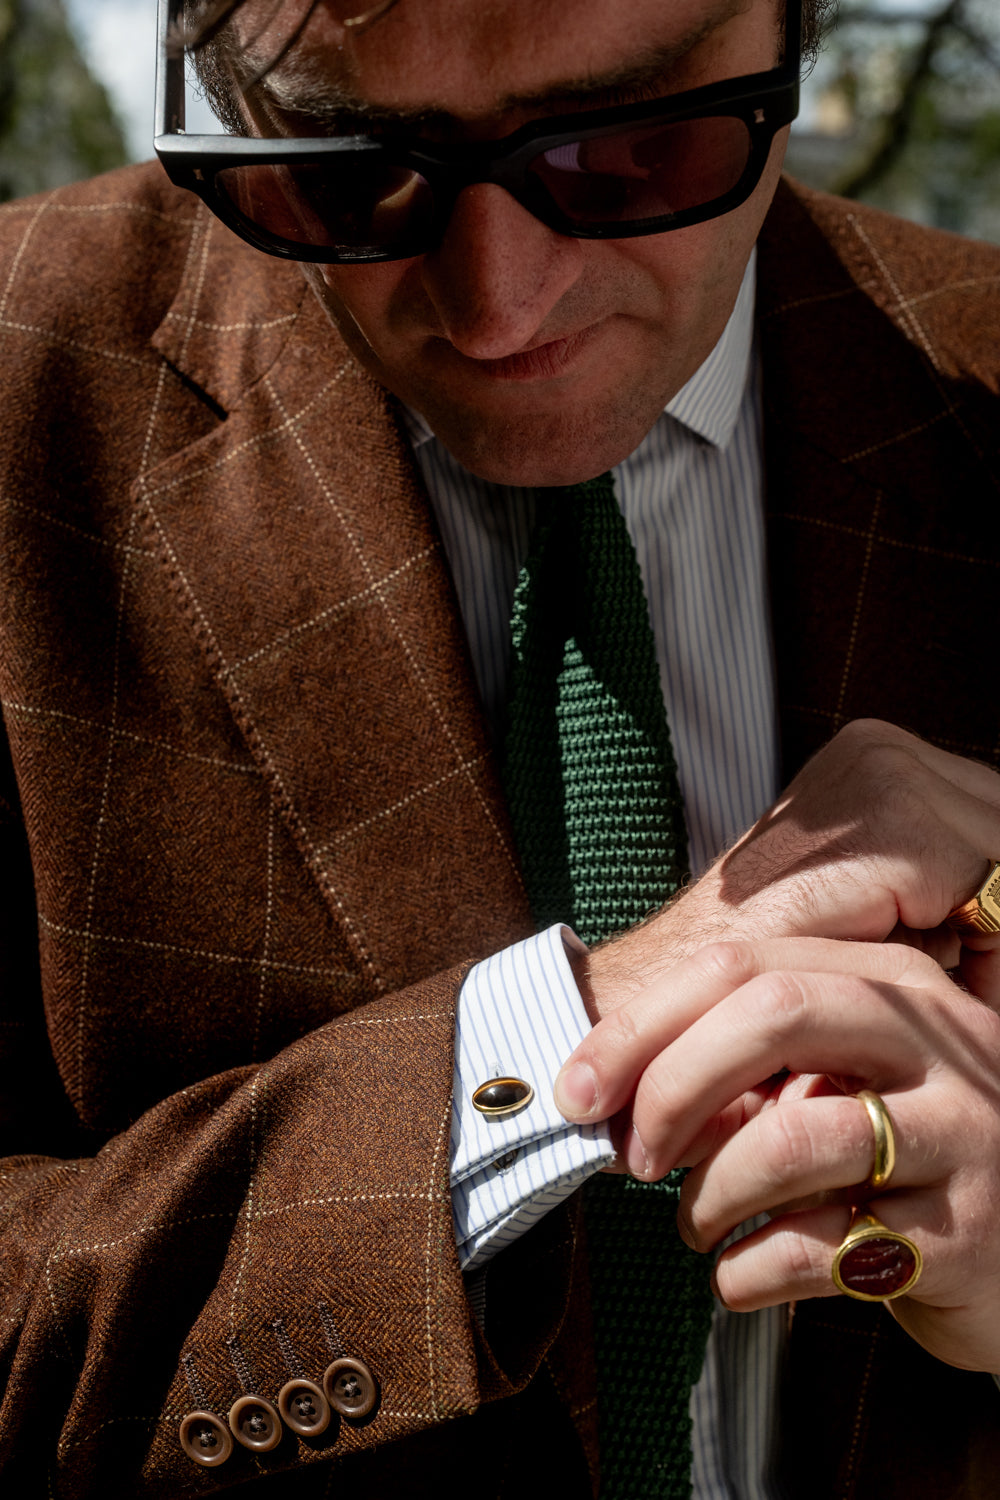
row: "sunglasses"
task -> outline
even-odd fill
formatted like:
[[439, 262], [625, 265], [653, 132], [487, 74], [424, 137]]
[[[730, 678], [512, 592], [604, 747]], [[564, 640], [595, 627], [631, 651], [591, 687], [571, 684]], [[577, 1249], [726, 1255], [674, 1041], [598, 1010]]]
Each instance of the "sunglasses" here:
[[471, 184], [495, 183], [548, 228], [566, 236], [585, 239], [631, 238], [685, 227], [723, 215], [745, 202], [760, 181], [776, 131], [793, 120], [798, 110], [801, 17], [797, 0], [788, 4], [784, 63], [775, 69], [718, 82], [666, 98], [539, 119], [494, 142], [441, 145], [412, 137], [249, 138], [226, 136], [187, 136], [184, 132], [184, 58], [169, 55], [167, 36], [184, 0], [160, 0], [155, 149], [171, 181], [196, 193], [227, 226], [260, 251], [299, 261], [350, 264], [406, 258], [432, 251], [442, 241], [458, 194]]

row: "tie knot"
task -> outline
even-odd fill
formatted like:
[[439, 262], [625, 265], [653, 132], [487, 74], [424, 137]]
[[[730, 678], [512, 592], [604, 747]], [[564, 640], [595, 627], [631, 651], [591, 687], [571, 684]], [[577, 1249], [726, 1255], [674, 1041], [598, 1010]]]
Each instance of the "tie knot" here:
[[612, 474], [608, 472], [595, 478], [572, 485], [538, 490], [538, 506], [535, 539], [556, 529], [564, 539], [574, 537], [592, 526], [596, 517], [621, 517]]
[[615, 492], [613, 476], [607, 473], [575, 485], [540, 490], [537, 518], [526, 568], [546, 577], [542, 587], [567, 621], [579, 609], [580, 595], [591, 596], [596, 589], [610, 599], [633, 586], [631, 580], [640, 578], [633, 544]]
[[575, 506], [583, 506], [602, 501], [611, 501], [617, 507], [613, 475], [609, 471], [594, 478], [571, 485], [555, 488], [549, 491], [540, 491], [542, 495], [550, 494], [554, 497], [559, 497]]

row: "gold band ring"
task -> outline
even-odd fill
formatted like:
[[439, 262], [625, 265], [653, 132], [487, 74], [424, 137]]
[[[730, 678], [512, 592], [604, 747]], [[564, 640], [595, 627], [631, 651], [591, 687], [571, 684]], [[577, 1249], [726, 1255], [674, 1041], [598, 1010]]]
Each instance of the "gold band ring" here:
[[880, 1095], [872, 1090], [864, 1089], [857, 1093], [856, 1098], [863, 1103], [872, 1127], [875, 1151], [873, 1166], [865, 1182], [865, 1187], [878, 1192], [887, 1186], [895, 1167], [896, 1157], [895, 1135], [888, 1109]]
[[1000, 862], [994, 862], [977, 892], [967, 901], [954, 909], [946, 919], [946, 924], [961, 936], [992, 935], [1000, 932]]
[[835, 1254], [832, 1269], [833, 1280], [841, 1293], [858, 1300], [873, 1302], [887, 1301], [910, 1293], [919, 1279], [923, 1265], [921, 1252], [913, 1240], [886, 1227], [875, 1215], [854, 1209], [847, 1234]]

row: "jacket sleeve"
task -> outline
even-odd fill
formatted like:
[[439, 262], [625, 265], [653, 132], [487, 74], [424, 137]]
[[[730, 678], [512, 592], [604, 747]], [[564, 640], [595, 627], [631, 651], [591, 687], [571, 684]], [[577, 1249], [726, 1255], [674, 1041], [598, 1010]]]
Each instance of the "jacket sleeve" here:
[[[523, 1388], [538, 1367], [564, 1311], [570, 1259], [563, 1215], [557, 1214], [497, 1278], [505, 1335], [492, 1353], [472, 1322], [457, 1264], [448, 1180], [448, 1139], [454, 999], [462, 972], [444, 974], [335, 1018], [291, 1043], [263, 1064], [229, 1068], [156, 1103], [89, 1157], [66, 1160], [28, 1148], [89, 1143], [67, 1101], [41, 1027], [22, 836], [7, 806], [3, 834], [22, 910], [8, 908], [0, 1047], [3, 1055], [5, 1138], [14, 1153], [0, 1167], [4, 1399], [0, 1447], [5, 1491], [13, 1496], [172, 1496], [241, 1484], [258, 1471], [273, 1473], [394, 1443]], [[229, 1412], [240, 1398], [252, 1394], [278, 1408], [280, 1392], [298, 1379], [324, 1390], [324, 1374], [341, 1360], [341, 1405], [322, 1432], [297, 1434], [282, 1420], [275, 1449], [258, 1453], [230, 1440]], [[217, 1461], [198, 1466], [181, 1445], [181, 1425], [191, 1412], [207, 1414], [186, 1423], [185, 1438]], [[353, 1386], [372, 1374], [373, 1410]], [[248, 1421], [270, 1421], [267, 1408], [244, 1403]]]
[[[143, 168], [0, 214], [5, 441], [0, 450], [0, 692], [8, 735], [0, 769], [0, 870], [9, 899], [0, 904], [0, 1203], [0, 1490], [19, 1497], [179, 1497], [336, 1459], [378, 1467], [397, 1452], [404, 1484], [411, 1443], [452, 1445], [458, 1416], [527, 1387], [565, 1318], [573, 1238], [570, 1214], [555, 1212], [489, 1271], [496, 1327], [484, 1338], [470, 1313], [456, 1253], [447, 1174], [455, 999], [465, 963], [523, 935], [509, 864], [497, 866], [482, 742], [466, 686], [455, 687], [458, 652], [433, 537], [386, 420], [292, 270], [234, 261], [222, 240], [210, 265], [196, 209]], [[249, 1393], [274, 1405], [292, 1377], [317, 1384], [339, 1357], [362, 1362], [378, 1385], [371, 1412], [343, 1411], [320, 1435], [296, 1435], [285, 1421], [273, 1452], [243, 1447], [208, 1467], [187, 1456], [178, 1436], [185, 1415], [204, 1409], [226, 1430], [233, 1403]], [[224, 350], [214, 387], [231, 395], [232, 414], [203, 392], [212, 341]], [[159, 467], [147, 526], [135, 502], [135, 475]], [[364, 925], [371, 963], [351, 940], [351, 923]], [[387, 457], [382, 480], [360, 449]], [[341, 421], [332, 402], [351, 386]]]

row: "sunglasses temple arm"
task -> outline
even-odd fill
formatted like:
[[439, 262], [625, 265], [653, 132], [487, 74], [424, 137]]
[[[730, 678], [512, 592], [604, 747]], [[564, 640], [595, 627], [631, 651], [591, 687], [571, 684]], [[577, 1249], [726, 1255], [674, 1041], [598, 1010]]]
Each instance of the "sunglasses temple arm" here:
[[794, 69], [797, 77], [801, 69], [802, 29], [802, 16], [805, 0], [786, 0], [784, 51], [781, 67], [785, 70]]
[[158, 0], [156, 80], [154, 114], [154, 136], [158, 138], [164, 135], [183, 134], [185, 127], [185, 58], [183, 53], [173, 54], [169, 42], [174, 23], [183, 20], [183, 0]]

